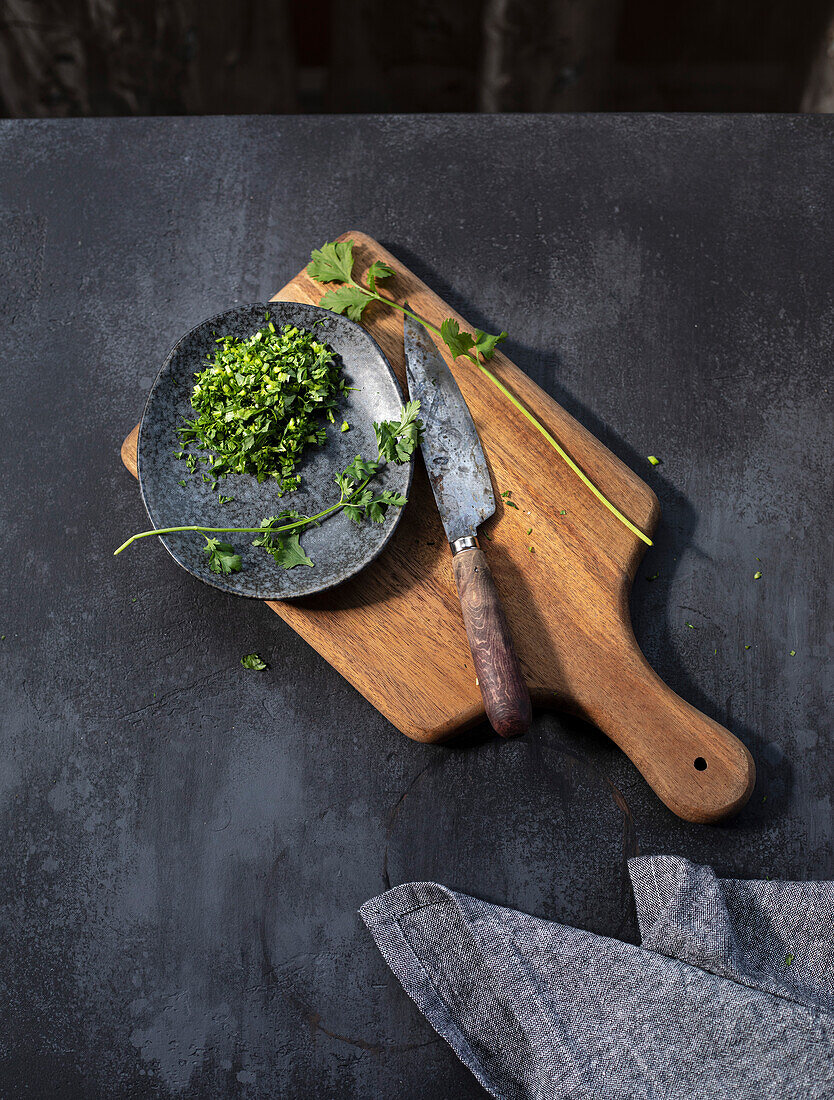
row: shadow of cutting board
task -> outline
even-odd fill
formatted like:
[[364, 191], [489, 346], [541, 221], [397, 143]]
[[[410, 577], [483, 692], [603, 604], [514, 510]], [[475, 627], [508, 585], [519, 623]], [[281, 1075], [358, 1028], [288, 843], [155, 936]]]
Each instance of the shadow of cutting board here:
[[[628, 596], [645, 545], [595, 499], [548, 443], [471, 362], [446, 357], [473, 415], [491, 471], [498, 504], [495, 516], [482, 527], [482, 544], [502, 598], [534, 704], [569, 711], [595, 724], [622, 748], [669, 808], [688, 821], [712, 822], [742, 807], [755, 782], [752, 759], [740, 741], [674, 694], [653, 672], [637, 646], [630, 623]], [[418, 460], [410, 500], [394, 537], [380, 558], [352, 580], [320, 596], [268, 604], [404, 734], [421, 741], [442, 741], [484, 720], [484, 711], [467, 643], [452, 574], [451, 555], [422, 463]], [[490, 364], [503, 383], [525, 403], [617, 507], [649, 536], [659, 522], [659, 504], [652, 490], [499, 351]], [[339, 239], [355, 241], [356, 273], [362, 276], [373, 259], [382, 259], [396, 271], [384, 289], [436, 325], [450, 315], [472, 328], [390, 253], [366, 235], [355, 231]], [[397, 311], [372, 304], [362, 322], [383, 349], [405, 390], [402, 316]], [[301, 272], [273, 298], [318, 304], [324, 288]], [[122, 445], [123, 462], [135, 477], [137, 426]]]

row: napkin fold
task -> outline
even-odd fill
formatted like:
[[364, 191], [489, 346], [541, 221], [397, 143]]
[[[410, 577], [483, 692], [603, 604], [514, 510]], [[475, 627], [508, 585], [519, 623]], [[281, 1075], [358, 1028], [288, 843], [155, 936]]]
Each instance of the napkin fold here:
[[740, 1100], [784, 1097], [834, 1098], [834, 883], [720, 880], [711, 869], [671, 856], [650, 856], [629, 861], [642, 943], [640, 947], [492, 905], [431, 882], [403, 884], [365, 903], [360, 912], [390, 968], [431, 1024], [491, 1095], [506, 1100], [700, 1100], [725, 1097]]

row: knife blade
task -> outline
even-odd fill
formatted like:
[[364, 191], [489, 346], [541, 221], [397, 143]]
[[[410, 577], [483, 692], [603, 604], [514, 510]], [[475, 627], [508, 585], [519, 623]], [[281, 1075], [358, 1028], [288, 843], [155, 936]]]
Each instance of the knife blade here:
[[410, 399], [420, 401], [424, 432], [421, 447], [429, 479], [452, 552], [452, 564], [473, 663], [489, 721], [501, 736], [514, 736], [525, 732], [531, 721], [530, 696], [520, 668], [501, 601], [486, 560], [477, 540], [477, 527], [493, 515], [496, 505], [489, 470], [475, 425], [455, 379], [426, 329], [406, 315], [404, 325], [405, 358]]

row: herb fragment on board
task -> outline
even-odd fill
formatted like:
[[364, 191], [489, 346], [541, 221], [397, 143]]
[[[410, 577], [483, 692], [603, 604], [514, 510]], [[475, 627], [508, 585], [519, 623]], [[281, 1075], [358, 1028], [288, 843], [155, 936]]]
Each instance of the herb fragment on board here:
[[662, 463], [660, 459], [653, 455], [648, 455], [648, 460], [651, 465], [655, 467]]
[[744, 648], [745, 650], [749, 650], [751, 647], [751, 645], [749, 644], [745, 644]]
[[753, 576], [753, 579], [756, 580], [761, 579], [762, 575], [763, 575], [761, 571], [756, 571]]
[[515, 502], [510, 499], [506, 499], [504, 503], [506, 507], [509, 507], [518, 510], [518, 506]]
[[312, 252], [306, 271], [311, 278], [322, 283], [343, 283], [340, 287], [327, 289], [318, 304], [339, 314], [347, 314], [352, 320], [359, 321], [365, 309], [375, 301], [413, 318], [445, 343], [453, 357], [464, 357], [470, 360], [547, 441], [588, 489], [614, 516], [647, 545], [652, 546], [652, 540], [625, 516], [600, 490], [558, 441], [524, 404], [485, 364], [495, 355], [497, 344], [507, 337], [506, 331], [493, 336], [475, 328], [474, 333], [461, 331], [459, 322], [449, 317], [438, 327], [412, 311], [408, 305], [378, 293], [377, 280], [396, 274], [391, 267], [378, 260], [372, 264], [367, 274], [367, 286], [354, 279], [353, 240], [343, 242], [328, 242]]
[[785, 966], [787, 967], [791, 966], [794, 961], [795, 956], [791, 953], [787, 953], [785, 961]]
[[346, 420], [341, 423], [340, 431], [343, 433], [348, 431], [350, 426], [349, 425], [347, 421]]
[[685, 622], [686, 627], [690, 628], [691, 629], [695, 629], [692, 623], [688, 621]]
[[259, 655], [255, 653], [250, 653], [241, 658], [241, 665], [245, 668], [251, 670], [265, 670], [267, 667], [266, 663], [261, 659]]
[[796, 656], [796, 652], [795, 650], [791, 650], [789, 654], [791, 657], [795, 657]]
[[656, 572], [654, 574], [646, 576], [646, 581], [651, 582], [659, 578], [659, 574], [660, 573]]

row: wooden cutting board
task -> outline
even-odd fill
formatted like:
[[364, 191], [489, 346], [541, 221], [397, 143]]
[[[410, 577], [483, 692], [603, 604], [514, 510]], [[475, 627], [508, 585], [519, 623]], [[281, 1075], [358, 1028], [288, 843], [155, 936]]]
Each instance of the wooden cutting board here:
[[[649, 667], [632, 634], [628, 603], [630, 587], [646, 545], [602, 506], [536, 430], [471, 362], [447, 358], [477, 425], [499, 502], [495, 516], [482, 527], [482, 543], [504, 604], [534, 704], [572, 712], [595, 724], [628, 755], [666, 805], [682, 818], [697, 822], [713, 822], [739, 809], [751, 794], [755, 773], [751, 755], [736, 738], [674, 694]], [[441, 741], [485, 720], [454, 584], [450, 552], [422, 462], [418, 460], [410, 499], [395, 536], [380, 558], [352, 580], [319, 596], [268, 604], [404, 734], [420, 741]], [[648, 536], [655, 530], [661, 509], [652, 490], [499, 351], [490, 366], [505, 385], [525, 403], [617, 507]], [[397, 272], [384, 289], [438, 326], [449, 315], [471, 331], [471, 327], [389, 252], [363, 233], [351, 232], [359, 273], [381, 258]], [[375, 305], [367, 308], [363, 323], [383, 349], [405, 390], [402, 318], [396, 311]], [[301, 271], [273, 299], [318, 303], [324, 289]], [[122, 445], [123, 463], [136, 476], [137, 426]]]

